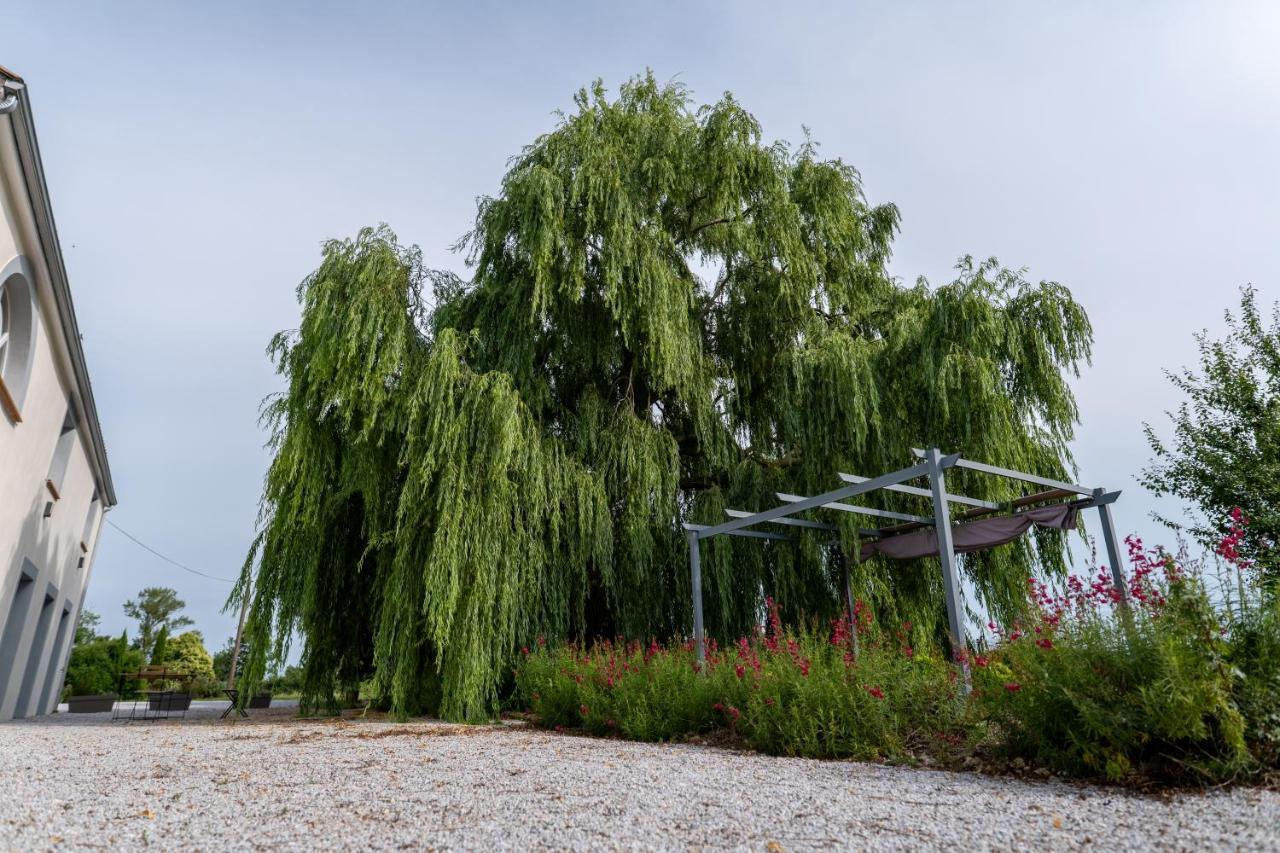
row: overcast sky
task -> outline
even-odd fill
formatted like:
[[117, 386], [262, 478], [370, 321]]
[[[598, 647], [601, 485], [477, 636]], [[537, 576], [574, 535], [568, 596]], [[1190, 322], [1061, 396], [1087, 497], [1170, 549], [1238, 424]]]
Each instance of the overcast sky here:
[[[808, 125], [825, 153], [859, 167], [871, 202], [895, 201], [903, 213], [892, 270], [904, 280], [948, 281], [958, 255], [990, 256], [1069, 286], [1093, 317], [1095, 365], [1076, 383], [1083, 419], [1075, 449], [1084, 482], [1125, 489], [1115, 514], [1122, 529], [1169, 540], [1147, 517], [1156, 504], [1133, 480], [1149, 456], [1141, 428], [1178, 402], [1161, 369], [1193, 363], [1195, 330], [1219, 331], [1240, 285], [1253, 282], [1267, 302], [1280, 297], [1280, 7], [1265, 3], [838, 3], [455, 4], [464, 11], [417, 4], [153, 3], [70, 4], [38, 0], [8, 0], [0, 19], [0, 63], [23, 75], [29, 85], [45, 166], [120, 502], [110, 519], [161, 552], [211, 574], [234, 578], [252, 536], [266, 455], [256, 417], [261, 398], [281, 386], [263, 352], [271, 333], [297, 325], [296, 285], [318, 262], [320, 242], [385, 220], [435, 266], [467, 272], [448, 248], [472, 223], [476, 195], [495, 193], [507, 159], [552, 124], [575, 90], [601, 76], [611, 88], [650, 66], [660, 79], [680, 78], [703, 103], [730, 89], [761, 122], [767, 137], [797, 140]], [[105, 528], [87, 601], [111, 633], [128, 626], [120, 605], [144, 585], [174, 586], [213, 650], [234, 630], [234, 616], [219, 613], [230, 585], [181, 572]]]

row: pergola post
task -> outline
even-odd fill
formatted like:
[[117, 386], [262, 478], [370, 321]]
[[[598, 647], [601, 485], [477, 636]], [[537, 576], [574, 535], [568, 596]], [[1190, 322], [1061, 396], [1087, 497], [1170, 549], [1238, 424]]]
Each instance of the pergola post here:
[[692, 585], [694, 639], [696, 658], [701, 671], [705, 673], [705, 645], [699, 535], [697, 530], [688, 530], [687, 535], [690, 551], [691, 587]]
[[[1119, 548], [1116, 538], [1110, 503], [1100, 503], [1097, 507], [1101, 523], [1101, 529], [1106, 549], [1112, 577], [1113, 587], [1118, 591], [1122, 605], [1127, 604], [1127, 593]], [[1096, 497], [1101, 498], [1106, 492], [1100, 488], [1094, 491]]]
[[[955, 562], [954, 546], [945, 484], [943, 458], [939, 448], [932, 448], [927, 451], [928, 475], [933, 504], [935, 529], [939, 556], [943, 576], [945, 600], [953, 649], [958, 657], [967, 651], [967, 637], [962, 616], [959, 580]], [[964, 669], [966, 687], [968, 683], [969, 668], [965, 662]]]

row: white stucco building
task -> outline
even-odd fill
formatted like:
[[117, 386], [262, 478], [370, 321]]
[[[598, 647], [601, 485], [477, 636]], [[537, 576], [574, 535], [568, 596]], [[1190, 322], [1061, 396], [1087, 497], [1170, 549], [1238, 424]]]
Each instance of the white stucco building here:
[[104, 513], [116, 500], [41, 163], [28, 95], [20, 77], [0, 67], [0, 562], [0, 720], [50, 713], [56, 706], [74, 633], [74, 626], [84, 599]]

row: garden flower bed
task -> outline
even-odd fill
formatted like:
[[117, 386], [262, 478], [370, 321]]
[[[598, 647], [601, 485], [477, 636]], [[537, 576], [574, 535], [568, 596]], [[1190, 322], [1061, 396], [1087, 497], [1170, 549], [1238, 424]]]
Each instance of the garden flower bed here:
[[828, 626], [788, 630], [771, 601], [766, 626], [726, 647], [711, 643], [704, 668], [697, 662], [691, 644], [623, 642], [525, 649], [516, 674], [516, 704], [542, 725], [639, 740], [664, 741], [715, 734], [761, 752], [812, 757], [931, 762], [951, 766], [1003, 763], [1081, 777], [1105, 777], [1113, 781], [1203, 784], [1274, 779], [1280, 769], [1280, 612], [1275, 599], [1253, 583], [1249, 567], [1233, 557], [1229, 535], [1219, 549], [1234, 577], [1236, 596], [1212, 593], [1203, 565], [1131, 539], [1127, 605], [1105, 571], [1092, 580], [1069, 577], [1056, 587], [1031, 578], [1026, 618], [1011, 626], [989, 625], [998, 640], [990, 649], [949, 660], [935, 647], [912, 646], [911, 624], [881, 625], [864, 605]]

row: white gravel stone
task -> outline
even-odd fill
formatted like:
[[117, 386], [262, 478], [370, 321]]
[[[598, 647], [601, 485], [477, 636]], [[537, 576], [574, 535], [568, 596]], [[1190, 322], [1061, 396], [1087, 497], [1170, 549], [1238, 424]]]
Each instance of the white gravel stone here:
[[1251, 788], [1148, 797], [1115, 789], [846, 762], [777, 758], [700, 746], [643, 744], [554, 734], [516, 725], [464, 727], [426, 721], [398, 724], [376, 719], [301, 720], [291, 708], [256, 711], [248, 721], [219, 721], [217, 703], [196, 703], [186, 721], [112, 723], [107, 715], [60, 715], [0, 725], [0, 849], [181, 847], [186, 850], [383, 848], [442, 849], [707, 849], [798, 850], [837, 847], [853, 849], [1064, 849], [1095, 846], [1107, 850], [1280, 849], [1280, 793]]

